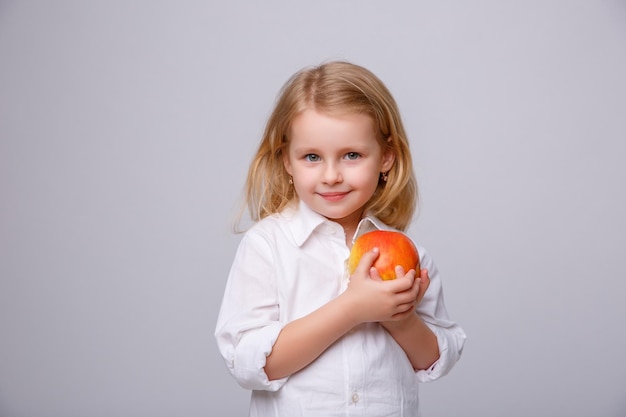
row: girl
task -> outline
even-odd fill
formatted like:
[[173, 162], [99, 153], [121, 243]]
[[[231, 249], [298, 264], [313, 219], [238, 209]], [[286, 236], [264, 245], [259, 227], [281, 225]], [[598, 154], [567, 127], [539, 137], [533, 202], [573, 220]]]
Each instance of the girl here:
[[243, 236], [231, 268], [215, 332], [218, 347], [233, 377], [245, 388], [252, 390], [250, 416], [419, 416], [418, 383], [434, 380], [448, 373], [460, 357], [465, 338], [464, 331], [447, 316], [438, 272], [429, 254], [419, 245], [421, 271], [396, 269], [397, 280], [383, 281], [372, 266], [378, 254], [377, 248], [364, 255], [352, 277], [346, 273], [346, 263], [352, 243], [359, 235], [372, 229], [406, 230], [414, 213], [417, 189], [408, 142], [394, 98], [380, 80], [365, 68], [345, 62], [332, 62], [296, 73], [283, 87], [247, 176], [246, 202], [255, 223]]

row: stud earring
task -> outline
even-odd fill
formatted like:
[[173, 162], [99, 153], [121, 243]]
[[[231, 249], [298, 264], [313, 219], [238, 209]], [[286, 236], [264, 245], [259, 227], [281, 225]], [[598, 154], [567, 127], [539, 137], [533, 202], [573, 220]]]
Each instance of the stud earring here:
[[290, 175], [288, 181], [290, 185], [293, 185], [293, 177], [291, 176]]
[[384, 182], [387, 182], [388, 178], [388, 172], [381, 172], [380, 177]]

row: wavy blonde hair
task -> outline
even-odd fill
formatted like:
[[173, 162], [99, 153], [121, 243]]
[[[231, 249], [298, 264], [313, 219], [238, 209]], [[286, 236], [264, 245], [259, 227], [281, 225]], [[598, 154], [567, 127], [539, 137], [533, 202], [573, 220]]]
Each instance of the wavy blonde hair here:
[[[364, 207], [364, 211], [376, 216], [386, 224], [404, 231], [412, 220], [417, 204], [418, 191], [408, 141], [396, 102], [381, 80], [366, 68], [345, 61], [333, 61], [317, 66], [303, 69], [293, 75], [282, 88], [273, 111], [268, 119], [262, 139], [248, 171], [244, 193], [245, 203], [254, 222], [279, 212], [292, 202], [298, 199], [284, 166], [283, 155], [288, 145], [291, 122], [295, 116], [308, 108], [331, 115], [354, 113], [367, 114], [373, 118], [378, 141], [383, 151], [390, 150], [395, 154], [395, 161], [388, 175], [387, 181], [380, 180], [376, 191]], [[237, 229], [242, 213], [236, 223]]]

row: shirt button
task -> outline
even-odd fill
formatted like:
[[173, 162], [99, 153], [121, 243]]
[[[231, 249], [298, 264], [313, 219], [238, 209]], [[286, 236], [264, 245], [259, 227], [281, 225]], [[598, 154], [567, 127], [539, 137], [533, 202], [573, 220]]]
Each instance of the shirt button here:
[[356, 392], [355, 391], [352, 395], [352, 401], [353, 403], [357, 403], [359, 400], [360, 399], [358, 393]]

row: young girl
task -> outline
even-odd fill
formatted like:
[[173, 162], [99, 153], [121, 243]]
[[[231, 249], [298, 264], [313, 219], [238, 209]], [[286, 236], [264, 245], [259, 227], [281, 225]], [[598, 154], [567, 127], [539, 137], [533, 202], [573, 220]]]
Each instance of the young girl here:
[[419, 245], [421, 271], [396, 269], [397, 279], [383, 282], [373, 265], [379, 250], [366, 253], [351, 277], [346, 271], [346, 262], [354, 238], [373, 229], [406, 230], [414, 213], [417, 189], [408, 142], [394, 98], [380, 80], [365, 68], [345, 62], [332, 62], [296, 73], [283, 88], [248, 173], [246, 188], [247, 204], [255, 223], [243, 236], [231, 268], [215, 332], [217, 344], [231, 374], [243, 387], [252, 390], [250, 416], [419, 416], [418, 383], [435, 380], [448, 373], [460, 357], [465, 339], [464, 331], [447, 316], [439, 274], [429, 254]]

